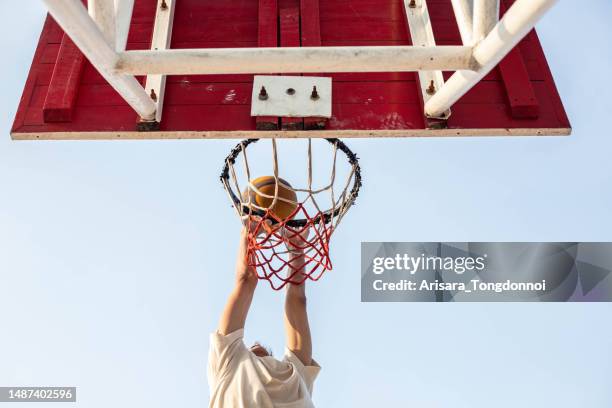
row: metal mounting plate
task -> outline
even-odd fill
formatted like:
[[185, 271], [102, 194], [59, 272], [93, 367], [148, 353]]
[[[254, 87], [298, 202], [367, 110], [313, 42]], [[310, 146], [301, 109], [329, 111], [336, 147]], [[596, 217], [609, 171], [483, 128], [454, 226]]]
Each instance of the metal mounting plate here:
[[[330, 118], [332, 111], [332, 81], [330, 77], [272, 76], [254, 76], [251, 110], [251, 116], [307, 117], [319, 117]], [[266, 97], [260, 97], [262, 87], [265, 88]], [[317, 99], [311, 97], [316, 86]]]

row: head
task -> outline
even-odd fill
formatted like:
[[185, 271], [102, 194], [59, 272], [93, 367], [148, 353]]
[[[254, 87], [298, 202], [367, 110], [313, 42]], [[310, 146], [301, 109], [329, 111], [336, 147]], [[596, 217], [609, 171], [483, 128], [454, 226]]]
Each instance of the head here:
[[255, 342], [250, 348], [249, 350], [254, 354], [259, 357], [263, 357], [272, 356], [272, 351], [268, 348], [264, 346], [257, 342]]

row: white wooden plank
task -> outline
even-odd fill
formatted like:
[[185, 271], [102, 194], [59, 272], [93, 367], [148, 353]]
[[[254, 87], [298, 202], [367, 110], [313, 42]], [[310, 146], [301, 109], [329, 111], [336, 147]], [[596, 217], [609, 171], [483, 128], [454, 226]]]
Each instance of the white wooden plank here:
[[[177, 0], [158, 0], [157, 9], [151, 46], [152, 51], [166, 50], [170, 48], [176, 1]], [[157, 106], [156, 115], [156, 122], [161, 122], [163, 110], [163, 106], [166, 84], [166, 75], [158, 74], [147, 76], [145, 88], [148, 93]]]
[[473, 29], [472, 42], [475, 44], [485, 38], [497, 24], [499, 20], [500, 4], [500, 0], [474, 0], [473, 17]]
[[132, 20], [132, 16], [134, 7], [134, 0], [115, 0], [116, 20], [116, 36], [115, 47], [116, 51], [121, 52], [126, 50], [127, 43]]
[[172, 139], [181, 140], [204, 139], [234, 139], [238, 140], [252, 138], [285, 138], [289, 139], [304, 138], [339, 138], [343, 139], [354, 138], [374, 138], [449, 137], [480, 137], [503, 136], [544, 136], [567, 136], [571, 134], [571, 128], [466, 128], [464, 129], [412, 129], [368, 130], [359, 129], [349, 130], [287, 130], [265, 131], [256, 130], [234, 131], [157, 131], [149, 132], [127, 131], [123, 130], [119, 131], [65, 132], [15, 132], [11, 134], [13, 140], [161, 140]]
[[462, 40], [463, 44], [467, 46], [472, 44], [473, 26], [473, 20], [474, 0], [451, 0], [455, 16]]
[[342, 47], [225, 48], [221, 49], [177, 49], [153, 51], [141, 50], [134, 50], [121, 53], [115, 67], [116, 72], [136, 75], [157, 74], [175, 75], [236, 74], [313, 73], [340, 72], [408, 72], [422, 70], [449, 70], [472, 69], [472, 47], [454, 46], [420, 47], [404, 46], [350, 46]]
[[112, 44], [114, 46], [116, 38], [115, 4], [114, 0], [88, 0], [88, 10], [91, 17], [96, 23], [103, 34], [108, 44]]
[[[411, 35], [413, 46], [418, 47], [435, 47], [436, 43], [427, 6], [426, 0], [404, 0], [404, 5], [406, 9], [406, 14]], [[418, 73], [421, 91], [425, 105], [438, 90], [442, 88], [444, 81], [443, 75], [441, 70], [420, 70]], [[432, 118], [447, 119], [450, 115], [450, 109], [445, 111]]]

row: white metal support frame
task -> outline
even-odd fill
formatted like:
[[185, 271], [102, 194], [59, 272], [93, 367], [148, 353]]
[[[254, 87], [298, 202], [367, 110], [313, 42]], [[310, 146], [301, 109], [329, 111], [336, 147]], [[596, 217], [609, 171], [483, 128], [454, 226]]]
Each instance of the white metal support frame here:
[[134, 0], [115, 0], [115, 7], [116, 35], [115, 48], [117, 52], [122, 52], [126, 50], [127, 43], [131, 24], [134, 5]]
[[[151, 46], [151, 50], [165, 50], [170, 47], [176, 0], [158, 0], [157, 9], [154, 26], [153, 36]], [[166, 75], [157, 74], [155, 75], [147, 75], [145, 89], [149, 93], [150, 97], [155, 103], [157, 107], [155, 120], [157, 123], [161, 122], [166, 83]]]
[[[435, 47], [436, 43], [427, 6], [426, 0], [404, 0], [404, 5], [412, 40], [413, 46], [420, 47]], [[421, 91], [424, 103], [427, 103], [432, 96], [444, 85], [444, 78], [441, 70], [435, 70], [431, 71], [419, 71], [418, 73]], [[450, 109], [439, 116], [438, 119], [447, 119], [450, 115]]]
[[473, 11], [473, 32], [472, 39], [473, 43], [479, 43], [493, 29], [499, 20], [500, 4], [500, 0], [474, 0]]
[[474, 0], [451, 0], [455, 16], [462, 40], [463, 44], [464, 45], [468, 46], [472, 44], [473, 27], [473, 20]]
[[114, 44], [116, 40], [116, 29], [115, 0], [88, 0], [88, 8], [89, 14], [96, 23], [109, 44]]
[[[423, 81], [434, 81], [435, 95], [425, 94], [425, 115], [438, 118], [445, 114], [453, 104], [474, 86], [503, 59], [534, 26], [537, 21], [559, 0], [516, 0], [499, 22], [499, 0], [451, 0], [464, 46], [436, 46], [424, 0], [414, 0], [415, 8], [411, 11], [412, 0], [405, 0], [410, 27], [415, 44], [410, 46], [312, 47], [207, 49], [169, 49], [175, 0], [164, 0], [169, 12], [157, 14], [152, 50], [125, 50], [135, 0], [89, 0], [91, 17], [81, 0], [43, 0], [52, 16], [107, 81], [145, 121], [155, 121], [161, 113], [165, 75], [196, 74], [243, 74], [355, 72], [396, 72], [419, 71]], [[445, 84], [436, 71], [457, 71]], [[149, 75], [146, 89], [135, 79], [134, 75]], [[157, 103], [151, 99], [150, 89], [154, 90]]]
[[558, 0], [517, 0], [514, 4], [486, 37], [474, 47], [472, 56], [477, 68], [471, 71], [465, 70], [456, 72], [446, 83], [443, 88], [432, 97], [425, 106], [425, 113], [432, 116], [439, 115], [447, 110], [483, 78], [524, 38], [537, 22]]
[[49, 11], [56, 21], [71, 38], [81, 51], [109, 83], [143, 119], [150, 120], [155, 118], [156, 105], [149, 97], [140, 83], [132, 76], [118, 74], [114, 68], [118, 55], [110, 45], [80, 0], [43, 0]]
[[453, 70], [462, 69], [472, 69], [472, 47], [456, 46], [422, 47], [400, 46], [366, 46], [348, 47], [303, 47], [262, 48], [177, 49], [153, 51], [137, 50], [120, 53], [115, 68], [116, 72], [135, 75], [154, 74], [179, 75], [215, 74], [253, 74], [351, 72], [401, 72], [443, 69]]

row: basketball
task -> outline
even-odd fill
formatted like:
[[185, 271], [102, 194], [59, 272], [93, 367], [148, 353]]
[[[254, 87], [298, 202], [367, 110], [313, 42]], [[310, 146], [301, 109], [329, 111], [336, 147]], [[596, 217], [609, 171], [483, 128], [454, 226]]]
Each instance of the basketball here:
[[[275, 178], [272, 176], [263, 176], [252, 180], [252, 185], [259, 189], [260, 194], [253, 190], [247, 189], [243, 192], [243, 202], [249, 202], [249, 193], [250, 195], [250, 202], [262, 208], [270, 209], [272, 213], [281, 220], [287, 219], [295, 210], [297, 206], [297, 194], [288, 182], [280, 178], [278, 180], [278, 198], [274, 206], [270, 207], [274, 201], [275, 189]], [[280, 199], [290, 200], [291, 203]]]

